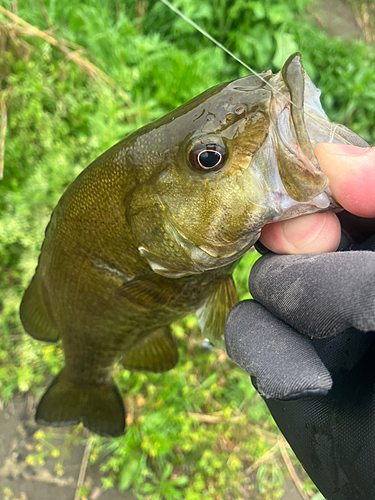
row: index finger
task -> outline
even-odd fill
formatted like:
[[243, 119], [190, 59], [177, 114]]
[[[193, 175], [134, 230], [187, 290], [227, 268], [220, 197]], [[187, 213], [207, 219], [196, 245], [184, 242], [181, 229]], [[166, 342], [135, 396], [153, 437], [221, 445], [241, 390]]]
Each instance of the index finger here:
[[320, 167], [324, 173], [330, 180], [330, 188], [334, 197], [344, 209], [357, 216], [370, 218], [375, 216], [375, 148], [362, 148], [339, 144], [329, 144], [324, 143], [318, 145], [315, 149], [315, 153], [318, 159]]

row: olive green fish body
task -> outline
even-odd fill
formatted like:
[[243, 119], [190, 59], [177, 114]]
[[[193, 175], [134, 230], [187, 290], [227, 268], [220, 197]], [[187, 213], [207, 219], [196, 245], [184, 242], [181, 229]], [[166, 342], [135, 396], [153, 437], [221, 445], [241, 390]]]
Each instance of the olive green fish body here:
[[[155, 274], [139, 252], [126, 216], [132, 193], [147, 175], [142, 172], [137, 176], [137, 166], [124, 156], [128, 141], [123, 141], [88, 167], [66, 191], [53, 213], [47, 229], [36, 273], [21, 305], [21, 318], [26, 330], [37, 339], [55, 341], [61, 337], [65, 359], [65, 368], [51, 386], [38, 408], [37, 419], [40, 423], [64, 425], [81, 421], [92, 430], [104, 435], [118, 435], [124, 430], [124, 412], [121, 398], [111, 379], [110, 372], [115, 361], [122, 360], [125, 367], [157, 372], [171, 369], [178, 360], [176, 346], [167, 327], [187, 314], [197, 310], [222, 282], [234, 287], [230, 277], [233, 265], [175, 279]], [[237, 300], [233, 289], [224, 315]], [[108, 406], [115, 407], [114, 415], [108, 414]], [[151, 353], [141, 347], [150, 343]], [[94, 413], [99, 414], [95, 420], [89, 419]], [[113, 399], [103, 403], [108, 395]]]
[[25, 330], [36, 338], [49, 341], [62, 340], [66, 365], [42, 398], [36, 416], [38, 422], [57, 426], [81, 422], [91, 430], [104, 435], [117, 435], [123, 433], [125, 416], [121, 397], [111, 378], [111, 367], [119, 359], [126, 368], [161, 372], [173, 367], [179, 357], [168, 325], [196, 310], [198, 322], [205, 335], [221, 344], [227, 312], [238, 301], [231, 275], [237, 260], [258, 240], [262, 227], [267, 223], [338, 206], [328, 188], [329, 182], [320, 169], [312, 148], [319, 142], [339, 142], [364, 146], [368, 145], [350, 130], [329, 121], [319, 103], [319, 92], [303, 70], [300, 55], [289, 57], [282, 71], [274, 75], [269, 71], [214, 87], [157, 121], [137, 131], [110, 149], [83, 171], [61, 198], [48, 225], [36, 273], [23, 298], [20, 313]]

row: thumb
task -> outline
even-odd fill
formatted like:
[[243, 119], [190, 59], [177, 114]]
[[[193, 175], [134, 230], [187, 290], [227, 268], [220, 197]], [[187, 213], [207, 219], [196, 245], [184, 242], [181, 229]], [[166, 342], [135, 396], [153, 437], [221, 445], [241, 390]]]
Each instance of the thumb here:
[[344, 209], [357, 216], [370, 218], [375, 216], [375, 148], [361, 148], [353, 146], [338, 144], [323, 143], [316, 146], [314, 150], [319, 162], [320, 167], [324, 173], [330, 180], [330, 188], [334, 197]]

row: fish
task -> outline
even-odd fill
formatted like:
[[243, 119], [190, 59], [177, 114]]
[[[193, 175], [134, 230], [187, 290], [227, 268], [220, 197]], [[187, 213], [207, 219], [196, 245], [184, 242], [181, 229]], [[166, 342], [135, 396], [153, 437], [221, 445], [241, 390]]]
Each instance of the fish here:
[[113, 438], [124, 433], [126, 415], [122, 397], [111, 376], [112, 367], [117, 361], [126, 369], [161, 373], [172, 369], [178, 361], [178, 352], [170, 325], [194, 311], [203, 334], [221, 347], [226, 316], [238, 300], [232, 274], [237, 262], [257, 242], [264, 224], [339, 207], [329, 189], [329, 181], [319, 167], [313, 147], [320, 142], [333, 142], [368, 147], [366, 142], [344, 126], [330, 121], [321, 107], [318, 90], [304, 70], [301, 55], [297, 52], [287, 60], [281, 71], [274, 74], [270, 70], [215, 86], [161, 118], [136, 131], [112, 147], [87, 167], [65, 191], [53, 212], [46, 231], [35, 273], [20, 305], [20, 317], [25, 331], [37, 340], [62, 343], [65, 365], [42, 396], [36, 411], [36, 422], [41, 425], [61, 426], [81, 423], [94, 433]]

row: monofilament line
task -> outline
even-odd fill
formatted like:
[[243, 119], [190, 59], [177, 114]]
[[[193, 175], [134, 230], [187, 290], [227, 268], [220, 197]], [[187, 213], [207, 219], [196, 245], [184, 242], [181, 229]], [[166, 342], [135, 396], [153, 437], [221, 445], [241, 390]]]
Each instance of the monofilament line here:
[[[258, 77], [262, 81], [274, 92], [280, 95], [292, 105], [301, 110], [304, 114], [317, 123], [321, 124], [314, 115], [305, 110], [303, 107], [301, 108], [298, 106], [290, 99], [284, 94], [274, 87], [265, 79], [258, 73], [245, 63], [228, 49], [207, 32], [184, 14], [180, 10], [174, 6], [167, 0], [161, 0], [161, 2], [174, 12], [208, 39], [218, 47], [243, 66], [251, 73]], [[335, 128], [332, 133], [334, 134]]]
[[256, 76], [274, 91], [278, 93], [284, 97], [288, 102], [298, 108], [299, 107], [278, 90], [274, 88], [271, 84], [258, 73], [245, 63], [233, 53], [207, 32], [193, 21], [182, 13], [181, 11], [174, 6], [167, 0], [162, 0], [160, 1], [173, 11], [213, 43], [229, 55]]

